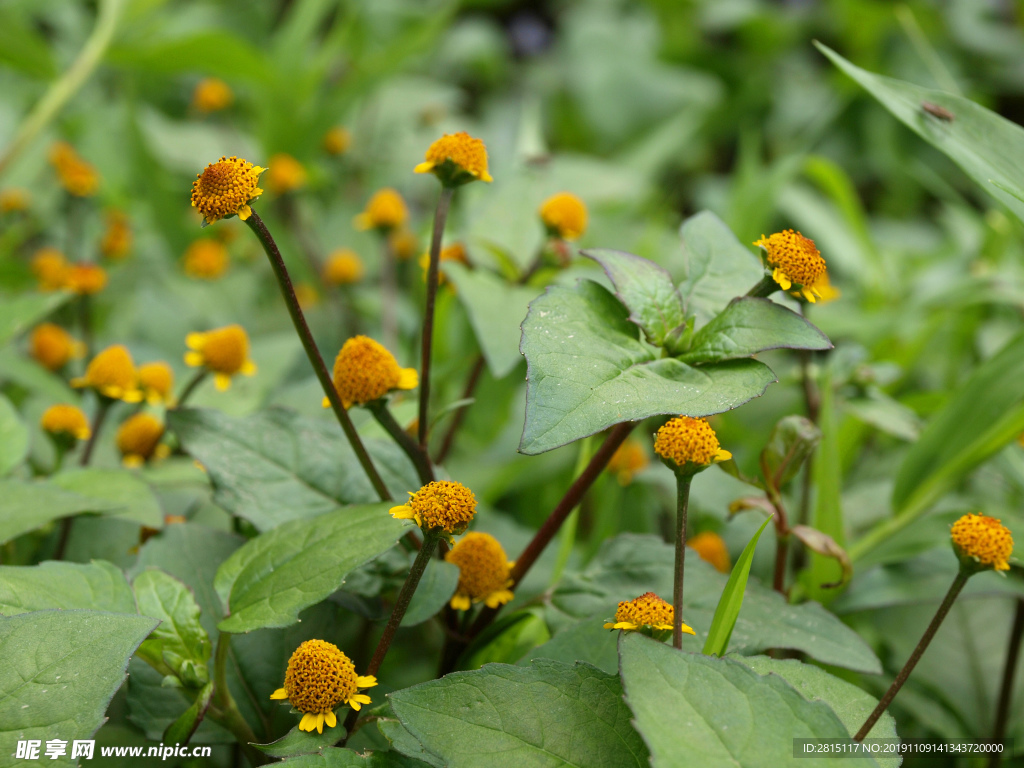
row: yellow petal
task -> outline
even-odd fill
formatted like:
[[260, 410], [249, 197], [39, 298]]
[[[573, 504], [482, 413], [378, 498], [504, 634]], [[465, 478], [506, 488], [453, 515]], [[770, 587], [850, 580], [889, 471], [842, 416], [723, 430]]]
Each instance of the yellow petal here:
[[[252, 211], [249, 205], [244, 205], [239, 208], [238, 213], [239, 218], [244, 221], [248, 219], [251, 215]], [[318, 730], [322, 733], [322, 720]]]
[[368, 695], [362, 694], [356, 694], [351, 696], [348, 703], [352, 708], [358, 711], [363, 704], [370, 704], [372, 701]]
[[184, 356], [184, 362], [191, 367], [201, 367], [204, 363], [203, 355], [199, 352], [195, 351], [189, 351]]
[[287, 692], [285, 688], [279, 688], [272, 693], [270, 697], [272, 700], [276, 700], [287, 699]]
[[435, 167], [432, 162], [427, 161], [419, 164], [414, 168], [414, 173], [428, 173], [432, 171]]
[[88, 440], [91, 435], [90, 428], [84, 427], [75, 432], [75, 436], [80, 440]]
[[389, 512], [394, 519], [415, 519], [415, 514], [411, 506], [406, 505], [392, 507]]
[[266, 168], [259, 166], [254, 166], [252, 170], [257, 176], [262, 174], [262, 173], [266, 171]]
[[128, 390], [123, 392], [120, 399], [128, 403], [138, 403], [143, 401], [143, 393], [139, 390]]
[[122, 464], [127, 468], [136, 468], [140, 467], [144, 464], [144, 460], [142, 456], [135, 454], [126, 454], [122, 460]]
[[511, 590], [503, 589], [492, 593], [485, 598], [485, 603], [488, 608], [496, 608], [509, 602], [513, 599], [514, 596]]
[[254, 375], [257, 371], [257, 367], [255, 363], [250, 360], [246, 360], [238, 371], [244, 375], [249, 376]]
[[480, 180], [488, 183], [493, 181], [493, 177], [485, 170], [480, 176]]
[[456, 594], [451, 598], [450, 603], [451, 608], [457, 610], [469, 610], [471, 606], [471, 601], [468, 595], [460, 594]]
[[616, 622], [613, 626], [617, 629], [621, 629], [631, 631], [638, 629], [639, 625], [631, 622], [625, 621]]
[[231, 386], [231, 378], [229, 375], [221, 373], [216, 373], [214, 379], [215, 386], [218, 391], [226, 391]]
[[76, 377], [71, 380], [71, 386], [75, 388], [82, 388], [88, 386], [88, 380], [84, 377]]
[[322, 734], [325, 720], [325, 716], [322, 712], [317, 714], [316, 719], [317, 717], [316, 725], [318, 734]]
[[684, 623], [683, 623], [681, 628], [683, 633], [694, 635], [696, 634], [694, 630], [690, 627]]
[[371, 675], [372, 676], [357, 676], [356, 683], [357, 681], [357, 687], [362, 688], [367, 688], [374, 687], [378, 684], [376, 677]]
[[405, 368], [400, 370], [400, 374], [397, 386], [397, 389], [408, 390], [418, 387], [419, 379], [417, 370], [412, 368]]
[[324, 714], [324, 720], [327, 726], [332, 728], [337, 725], [337, 719], [335, 713], [332, 711]]
[[186, 334], [185, 342], [187, 347], [194, 350], [201, 350], [204, 344], [206, 334], [198, 332], [194, 332]]
[[615, 628], [615, 624], [610, 622], [608, 622], [603, 625], [605, 629], [613, 629]]
[[300, 731], [306, 731], [311, 732], [316, 726], [316, 722], [317, 718], [315, 714], [311, 713], [305, 713], [300, 722], [299, 727]]
[[329, 399], [325, 396], [322, 400], [322, 407], [324, 408], [328, 408], [330, 407], [330, 403]]
[[718, 453], [714, 456], [714, 462], [718, 462], [727, 461], [732, 459], [732, 454], [728, 451], [723, 449], [719, 449]]

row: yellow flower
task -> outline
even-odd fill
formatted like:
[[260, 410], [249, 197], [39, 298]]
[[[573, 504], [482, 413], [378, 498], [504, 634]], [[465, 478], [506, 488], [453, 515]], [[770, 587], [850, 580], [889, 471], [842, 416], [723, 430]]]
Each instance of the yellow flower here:
[[510, 573], [513, 563], [509, 562], [504, 550], [496, 539], [488, 534], [476, 532], [469, 532], [445, 554], [445, 560], [458, 566], [460, 573], [456, 591], [450, 602], [451, 608], [459, 610], [469, 610], [471, 604], [483, 601], [488, 608], [496, 608], [512, 600], [513, 592], [508, 588], [512, 586]]
[[445, 134], [431, 145], [425, 154], [425, 160], [414, 168], [415, 173], [434, 173], [443, 185], [453, 187], [476, 180], [489, 182], [493, 180], [488, 171], [488, 161], [486, 147], [482, 140], [470, 136], [464, 131], [451, 134]]
[[80, 197], [87, 197], [95, 194], [99, 184], [99, 176], [95, 169], [92, 165], [80, 158], [72, 146], [66, 142], [60, 141], [53, 144], [50, 153], [50, 160], [56, 171], [62, 185], [68, 193]]
[[353, 221], [354, 226], [360, 230], [377, 229], [386, 233], [402, 227], [406, 223], [409, 213], [405, 202], [401, 195], [393, 188], [383, 188], [374, 193], [369, 200], [364, 211], [356, 216]]
[[161, 361], [143, 364], [139, 367], [137, 373], [138, 381], [146, 399], [151, 405], [172, 404], [174, 400], [173, 393], [173, 385], [174, 377], [173, 372], [168, 363]]
[[292, 156], [286, 153], [277, 153], [270, 158], [268, 173], [268, 187], [277, 194], [284, 194], [295, 190], [305, 185], [307, 178], [307, 173], [304, 167]]
[[[606, 629], [619, 629], [629, 631], [637, 631], [645, 627], [655, 630], [673, 630], [674, 608], [655, 594], [650, 591], [630, 601], [622, 601], [618, 605], [614, 621], [603, 624]], [[695, 635], [695, 631], [684, 623], [681, 628], [684, 633]]]
[[328, 130], [323, 138], [323, 148], [328, 154], [335, 155], [341, 155], [348, 151], [351, 143], [351, 137], [350, 133], [345, 127], [339, 126], [335, 126]]
[[670, 420], [660, 428], [656, 436], [654, 447], [656, 453], [676, 467], [691, 473], [702, 470], [711, 464], [732, 459], [731, 453], [721, 448], [714, 431], [705, 418], [694, 418], [687, 416], [680, 416]]
[[56, 437], [68, 436], [74, 439], [81, 440], [89, 439], [91, 432], [87, 418], [80, 408], [67, 404], [58, 404], [50, 407], [44, 412], [40, 420], [40, 425], [43, 430]]
[[215, 374], [215, 385], [218, 390], [223, 391], [230, 387], [232, 375], [240, 374], [250, 376], [256, 373], [256, 366], [249, 357], [249, 339], [244, 329], [238, 325], [232, 325], [202, 333], [189, 333], [186, 338], [186, 344], [191, 351], [187, 352], [184, 357], [185, 363], [192, 367], [204, 366]]
[[84, 344], [74, 339], [66, 330], [52, 323], [42, 323], [33, 330], [29, 339], [29, 353], [36, 361], [49, 370], [55, 372], [64, 367], [70, 360], [83, 357], [86, 351]]
[[116, 437], [117, 448], [122, 455], [122, 462], [127, 467], [140, 467], [152, 458], [163, 458], [170, 454], [168, 446], [159, 444], [165, 430], [163, 424], [153, 416], [147, 413], [138, 413], [125, 420], [119, 427]]
[[66, 283], [66, 274], [69, 268], [69, 264], [61, 251], [51, 247], [44, 247], [35, 252], [31, 262], [31, 269], [39, 282], [39, 289], [43, 291], [52, 291], [62, 289]]
[[[363, 405], [381, 398], [394, 389], [410, 390], [418, 386], [418, 372], [412, 368], [401, 368], [391, 353], [379, 343], [368, 337], [360, 335], [347, 340], [338, 354], [334, 363], [333, 376], [334, 385], [345, 408], [349, 408], [352, 404]], [[329, 400], [325, 397], [323, 401], [324, 408], [330, 406]]]
[[391, 232], [388, 237], [388, 243], [391, 251], [398, 260], [406, 260], [411, 258], [418, 250], [418, 242], [416, 237], [410, 230], [403, 228]]
[[819, 280], [826, 272], [826, 263], [813, 241], [792, 230], [786, 230], [767, 237], [763, 236], [753, 244], [765, 249], [768, 265], [773, 268], [772, 277], [783, 290], [788, 290], [793, 285], [798, 285], [800, 295], [813, 304], [820, 295], [816, 286]]
[[462, 534], [475, 515], [476, 501], [473, 492], [458, 482], [446, 481], [432, 481], [414, 493], [410, 493], [409, 504], [393, 507], [389, 512], [395, 519], [414, 519], [418, 525], [426, 530], [441, 529], [450, 536]]
[[113, 345], [97, 354], [88, 365], [84, 376], [71, 380], [72, 386], [77, 388], [90, 387], [106, 397], [131, 402], [140, 402], [143, 398], [142, 391], [138, 388], [136, 369], [131, 355], [123, 345]]
[[362, 277], [364, 273], [363, 263], [359, 257], [352, 249], [342, 248], [335, 251], [329, 255], [323, 269], [323, 277], [326, 283], [333, 285], [343, 285], [358, 282]]
[[202, 80], [197, 84], [193, 93], [192, 102], [193, 107], [199, 111], [205, 113], [223, 110], [231, 105], [233, 101], [233, 93], [229, 86], [221, 79], [210, 77]]
[[246, 160], [233, 156], [223, 157], [218, 161], [208, 165], [192, 184], [191, 203], [204, 217], [204, 225], [211, 224], [222, 218], [228, 218], [237, 215], [244, 221], [251, 215], [250, 203], [262, 194], [262, 189], [258, 185], [260, 175], [265, 169], [259, 166], [254, 166]]
[[27, 190], [13, 187], [0, 190], [0, 214], [24, 211], [28, 209], [30, 202], [30, 196]]
[[[439, 255], [439, 264], [446, 262], [455, 262], [469, 266], [470, 264], [467, 251], [463, 243], [457, 242], [449, 246], [442, 249]], [[429, 252], [422, 254], [419, 260], [419, 264], [423, 270], [424, 280], [426, 280], [429, 268], [430, 258]], [[439, 285], [444, 285], [446, 281], [443, 273], [439, 275]]]
[[307, 282], [302, 282], [294, 285], [294, 288], [297, 301], [302, 309], [307, 309], [319, 303], [320, 298], [319, 294], [314, 286]]
[[120, 260], [127, 256], [131, 250], [133, 238], [127, 215], [122, 211], [113, 208], [106, 214], [106, 228], [100, 243], [100, 252], [107, 258], [113, 260]]
[[79, 295], [92, 295], [98, 293], [107, 285], [108, 279], [106, 271], [98, 265], [87, 262], [71, 264], [65, 272], [63, 287]]
[[731, 567], [731, 563], [729, 553], [723, 539], [718, 534], [711, 531], [706, 531], [698, 534], [687, 541], [687, 545], [696, 551], [699, 557], [706, 562], [710, 563], [719, 573], [728, 573]]
[[569, 241], [578, 239], [586, 229], [587, 223], [587, 208], [580, 198], [568, 192], [560, 192], [547, 199], [539, 209], [539, 214], [550, 235]]
[[[818, 302], [824, 304], [839, 299], [842, 295], [841, 290], [833, 286], [830, 281], [829, 275], [826, 270], [818, 279], [811, 288], [812, 293], [817, 296]], [[799, 299], [803, 294], [799, 291], [794, 291], [790, 294]]]
[[358, 712], [364, 704], [372, 703], [370, 697], [358, 691], [376, 686], [378, 682], [374, 676], [356, 676], [354, 663], [334, 644], [321, 640], [314, 639], [303, 642], [291, 656], [286, 669], [284, 687], [277, 689], [270, 698], [276, 700], [287, 699], [294, 708], [304, 713], [299, 725], [299, 730], [311, 732], [314, 728], [321, 734], [325, 723], [329, 728], [337, 725], [337, 719], [334, 710], [340, 705], [347, 705]]
[[623, 486], [629, 485], [632, 481], [634, 474], [646, 468], [649, 463], [648, 455], [640, 441], [634, 438], [629, 438], [619, 447], [611, 457], [608, 464], [608, 470], [616, 473], [619, 484]]
[[221, 241], [207, 238], [202, 238], [191, 243], [183, 256], [183, 269], [186, 275], [193, 278], [213, 280], [224, 274], [228, 267], [229, 261], [228, 251], [226, 247]]
[[1011, 533], [997, 518], [988, 517], [980, 514], [968, 513], [957, 520], [951, 528], [951, 538], [954, 549], [963, 562], [973, 569], [1004, 571], [1009, 570], [1009, 559], [1013, 551], [1013, 541]]

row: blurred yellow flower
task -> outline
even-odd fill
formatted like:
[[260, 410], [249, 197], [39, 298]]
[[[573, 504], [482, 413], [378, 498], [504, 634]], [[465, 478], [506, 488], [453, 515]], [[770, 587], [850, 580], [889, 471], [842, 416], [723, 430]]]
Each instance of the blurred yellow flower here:
[[103, 256], [112, 260], [119, 260], [125, 258], [130, 252], [132, 246], [133, 238], [127, 215], [122, 210], [112, 209], [106, 213], [106, 228], [100, 243], [100, 250]]
[[418, 242], [416, 236], [408, 229], [403, 228], [392, 231], [388, 236], [388, 244], [395, 258], [399, 260], [406, 260], [411, 258], [418, 250]]
[[270, 189], [277, 194], [283, 194], [291, 192], [304, 186], [307, 180], [307, 173], [304, 167], [292, 156], [286, 153], [277, 153], [270, 158], [268, 171], [267, 182]]
[[[471, 266], [466, 248], [462, 242], [456, 242], [442, 249], [439, 255], [439, 265], [448, 262], [456, 262], [467, 266]], [[430, 260], [430, 253], [422, 253], [419, 260], [419, 264], [423, 271], [423, 279], [426, 280], [429, 268]], [[443, 285], [447, 282], [443, 272], [439, 276], [439, 285]]]
[[711, 531], [704, 531], [694, 536], [687, 541], [687, 545], [696, 551], [699, 557], [710, 564], [721, 573], [728, 573], [731, 567], [731, 563], [729, 553], [724, 541], [720, 535]]
[[376, 229], [386, 233], [402, 227], [408, 219], [408, 209], [402, 196], [393, 188], [383, 188], [374, 193], [369, 200], [363, 212], [354, 217], [354, 226], [360, 230]]
[[106, 287], [108, 280], [107, 272], [99, 265], [89, 262], [71, 264], [65, 272], [63, 287], [79, 295], [92, 295], [98, 293]]
[[204, 217], [204, 225], [213, 223], [220, 219], [238, 215], [244, 222], [251, 214], [250, 203], [261, 195], [263, 190], [258, 186], [260, 174], [266, 169], [234, 156], [222, 157], [220, 160], [207, 166], [192, 184], [191, 203]]
[[198, 279], [214, 280], [224, 274], [228, 267], [229, 261], [228, 249], [219, 239], [202, 238], [192, 242], [186, 250], [182, 262], [183, 270], [187, 276]]
[[50, 160], [56, 171], [61, 184], [69, 194], [79, 197], [88, 197], [95, 194], [99, 185], [99, 175], [93, 166], [81, 158], [69, 143], [62, 141], [58, 141], [53, 144], [50, 151]]
[[619, 484], [625, 486], [630, 485], [635, 474], [646, 468], [649, 464], [648, 455], [641, 442], [635, 438], [627, 438], [611, 457], [608, 464], [608, 470], [616, 474]]
[[363, 263], [359, 257], [352, 249], [342, 248], [331, 253], [324, 264], [323, 275], [325, 282], [331, 285], [342, 285], [351, 284], [359, 281], [364, 273]]
[[207, 113], [223, 110], [232, 104], [234, 97], [231, 89], [226, 82], [218, 78], [210, 77], [202, 80], [197, 84], [193, 92], [192, 103], [193, 107], [200, 112]]
[[464, 131], [451, 134], [445, 134], [431, 145], [425, 154], [425, 160], [414, 168], [415, 173], [434, 173], [443, 185], [453, 187], [476, 180], [491, 182], [493, 179], [488, 171], [488, 158], [485, 144], [482, 140], [472, 137]]
[[51, 291], [58, 290], [64, 287], [66, 283], [66, 274], [69, 267], [69, 263], [63, 253], [56, 248], [44, 247], [35, 252], [31, 262], [31, 269], [39, 282], [38, 288], [42, 291]]
[[29, 339], [29, 353], [36, 361], [49, 370], [55, 372], [64, 367], [70, 360], [83, 357], [86, 351], [85, 346], [82, 342], [75, 340], [64, 328], [49, 322], [38, 325], [32, 332]]
[[163, 424], [155, 417], [147, 413], [139, 413], [129, 417], [119, 427], [116, 437], [116, 445], [122, 456], [122, 463], [128, 467], [139, 467], [151, 459], [167, 457], [170, 451], [168, 446], [159, 443], [165, 431]]
[[186, 338], [186, 344], [191, 351], [185, 354], [184, 361], [191, 367], [204, 367], [215, 374], [215, 387], [222, 392], [230, 387], [232, 377], [237, 374], [249, 376], [256, 374], [257, 367], [249, 357], [249, 339], [244, 329], [237, 324], [201, 333], [189, 333]]
[[570, 241], [578, 239], [584, 232], [586, 228], [588, 215], [586, 206], [580, 198], [568, 192], [560, 192], [548, 198], [540, 207], [539, 214], [545, 227], [550, 235], [561, 239]]
[[[392, 354], [383, 346], [371, 338], [360, 335], [347, 340], [337, 355], [333, 370], [333, 382], [344, 407], [349, 409], [353, 404], [362, 405], [381, 398], [394, 389], [408, 390], [418, 386], [418, 372], [412, 368], [401, 368]], [[323, 407], [329, 407], [329, 400], [325, 397], [323, 401]]]
[[91, 434], [87, 418], [80, 408], [69, 404], [58, 404], [50, 407], [44, 412], [40, 420], [40, 425], [43, 430], [56, 437], [66, 436], [78, 440], [88, 440]]
[[323, 147], [326, 152], [331, 155], [340, 155], [347, 152], [351, 144], [351, 134], [344, 126], [335, 126], [328, 130], [323, 137]]
[[0, 215], [7, 213], [24, 211], [28, 209], [30, 202], [30, 195], [26, 189], [13, 187], [0, 190]]
[[513, 563], [509, 562], [501, 544], [490, 534], [470, 531], [445, 554], [444, 559], [458, 566], [460, 573], [457, 588], [450, 602], [452, 609], [468, 611], [473, 603], [484, 602], [487, 607], [494, 608], [507, 603], [513, 599], [510, 574]]
[[138, 381], [147, 402], [152, 405], [172, 404], [174, 400], [173, 392], [174, 374], [169, 364], [161, 360], [140, 365], [137, 372]]
[[320, 296], [316, 288], [308, 282], [303, 282], [294, 284], [294, 289], [297, 301], [302, 309], [306, 309], [317, 305], [320, 300]]
[[73, 387], [80, 388], [87, 387], [95, 390], [105, 397], [123, 400], [127, 402], [140, 402], [144, 396], [138, 386], [136, 369], [131, 355], [123, 345], [113, 345], [98, 353], [88, 365], [84, 376], [72, 379], [71, 383]]

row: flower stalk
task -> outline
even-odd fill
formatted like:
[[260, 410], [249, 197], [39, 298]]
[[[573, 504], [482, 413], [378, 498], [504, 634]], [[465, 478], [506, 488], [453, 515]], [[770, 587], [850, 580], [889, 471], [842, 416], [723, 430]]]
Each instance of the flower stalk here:
[[214, 673], [215, 679], [213, 699], [208, 710], [209, 717], [234, 735], [242, 751], [252, 765], [259, 766], [271, 762], [267, 756], [252, 746], [258, 741], [251, 727], [241, 714], [227, 684], [226, 669], [230, 646], [231, 633], [222, 631], [218, 637], [214, 662]]
[[677, 501], [675, 543], [675, 557], [673, 603], [674, 616], [673, 621], [673, 646], [678, 649], [682, 649], [682, 629], [684, 574], [688, 504], [690, 488], [693, 477], [692, 473], [676, 472], [677, 486]]
[[409, 433], [404, 430], [391, 413], [385, 400], [382, 398], [367, 404], [367, 407], [377, 421], [402, 449], [415, 466], [422, 485], [425, 485], [435, 479], [432, 465], [428, 456], [421, 445], [414, 440]]
[[780, 286], [771, 275], [766, 275], [747, 292], [746, 296], [751, 297], [767, 297], [780, 290]]
[[201, 368], [195, 374], [185, 387], [178, 399], [175, 407], [180, 408], [184, 406], [186, 402], [194, 392], [205, 379], [209, 371], [205, 368]]
[[[1008, 645], [991, 741], [1000, 743], [1005, 737], [1012, 702], [1016, 669], [1024, 636], [1024, 598], [1018, 597]], [[1001, 761], [1000, 753], [993, 752], [989, 762], [989, 768], [997, 768]]]
[[423, 450], [427, 450], [431, 362], [435, 306], [439, 280], [439, 267], [441, 247], [444, 229], [455, 187], [444, 185], [439, 196], [434, 218], [429, 264], [427, 276], [427, 288], [421, 352], [421, 372], [418, 423], [418, 441]]

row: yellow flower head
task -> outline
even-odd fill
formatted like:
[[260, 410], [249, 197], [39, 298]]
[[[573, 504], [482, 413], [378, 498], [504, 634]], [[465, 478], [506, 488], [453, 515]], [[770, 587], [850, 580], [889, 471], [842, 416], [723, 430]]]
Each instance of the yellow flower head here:
[[711, 531], [704, 531], [694, 536], [687, 541], [687, 545], [696, 551], [699, 557], [706, 562], [710, 563], [719, 573], [729, 573], [731, 566], [729, 552], [722, 537]]
[[42, 323], [33, 330], [29, 339], [29, 353], [36, 361], [49, 370], [56, 372], [62, 368], [72, 359], [76, 359], [85, 355], [85, 345], [76, 340], [65, 330], [61, 327], [52, 323]]
[[131, 355], [123, 345], [113, 345], [98, 353], [88, 365], [84, 376], [71, 380], [72, 386], [77, 388], [88, 387], [95, 390], [105, 397], [123, 400], [127, 402], [140, 402], [144, 397], [138, 386], [136, 369]]
[[63, 253], [53, 247], [44, 247], [35, 252], [31, 262], [31, 269], [39, 282], [39, 289], [43, 291], [51, 291], [58, 290], [64, 287], [66, 283], [66, 274], [69, 268], [69, 264]]
[[169, 453], [169, 447], [159, 444], [165, 430], [163, 424], [155, 417], [147, 413], [138, 413], [125, 420], [119, 427], [116, 437], [117, 447], [121, 454], [123, 464], [128, 467], [136, 467], [141, 466], [152, 458], [165, 458]]
[[267, 182], [271, 190], [277, 194], [284, 194], [300, 188], [305, 185], [307, 178], [307, 173], [304, 167], [292, 156], [286, 153], [277, 153], [270, 158]]
[[655, 439], [654, 448], [656, 453], [675, 467], [692, 473], [703, 469], [711, 464], [731, 459], [731, 453], [721, 449], [715, 432], [704, 418], [694, 418], [687, 416], [680, 416], [670, 420], [659, 429]]
[[458, 585], [450, 603], [451, 607], [458, 610], [469, 610], [472, 603], [483, 601], [487, 607], [495, 608], [512, 600], [513, 594], [510, 589], [512, 582], [510, 575], [512, 565], [498, 541], [487, 533], [469, 532], [445, 554], [445, 560], [458, 566], [460, 571]]
[[550, 235], [569, 241], [578, 239], [586, 229], [588, 215], [586, 206], [580, 198], [568, 192], [560, 192], [547, 199], [540, 207], [539, 214]]
[[301, 308], [305, 310], [319, 303], [320, 296], [316, 288], [308, 282], [301, 282], [294, 285], [296, 298]]
[[632, 481], [634, 474], [646, 468], [649, 464], [648, 454], [639, 440], [632, 437], [623, 442], [611, 457], [608, 464], [608, 470], [616, 473], [619, 484], [623, 486], [629, 485]]
[[260, 174], [266, 169], [256, 166], [243, 159], [232, 157], [223, 157], [218, 161], [208, 165], [192, 184], [191, 203], [204, 217], [204, 225], [211, 224], [222, 218], [228, 218], [237, 215], [244, 221], [251, 215], [250, 203], [262, 194], [262, 189], [258, 186]]
[[979, 514], [969, 513], [956, 520], [951, 531], [951, 537], [954, 548], [963, 563], [974, 570], [989, 570], [1004, 571], [1009, 570], [1009, 559], [1013, 550], [1013, 541], [1011, 533], [998, 519]]
[[424, 173], [433, 172], [444, 186], [454, 187], [476, 180], [489, 182], [493, 180], [488, 172], [487, 151], [483, 140], [471, 137], [468, 133], [462, 131], [452, 134], [446, 134], [431, 144], [425, 155], [425, 160], [414, 168], [414, 173]]
[[323, 147], [326, 152], [331, 155], [341, 155], [348, 151], [351, 143], [351, 134], [345, 127], [339, 126], [335, 126], [328, 130], [323, 137]]
[[223, 391], [229, 388], [232, 376], [239, 374], [250, 376], [256, 373], [256, 366], [249, 357], [249, 339], [244, 329], [238, 325], [232, 325], [202, 333], [189, 333], [186, 338], [186, 344], [191, 350], [184, 355], [185, 363], [192, 367], [205, 367], [215, 374], [215, 384], [218, 390]]
[[[456, 242], [442, 249], [439, 255], [439, 264], [446, 262], [456, 262], [470, 267], [470, 263], [467, 251], [463, 243]], [[428, 251], [420, 256], [419, 263], [423, 271], [423, 278], [426, 280], [429, 268], [430, 260], [430, 255]], [[443, 272], [439, 276], [439, 285], [444, 285], [446, 281]]]
[[100, 250], [104, 257], [115, 261], [125, 258], [131, 250], [133, 238], [127, 215], [122, 211], [113, 208], [106, 214], [106, 228], [100, 243]]
[[340, 704], [348, 705], [358, 712], [364, 704], [372, 703], [370, 697], [358, 691], [376, 686], [378, 682], [374, 676], [357, 676], [352, 661], [334, 644], [321, 640], [314, 639], [303, 642], [291, 656], [286, 669], [284, 687], [276, 690], [269, 698], [277, 700], [287, 699], [294, 708], [304, 713], [299, 725], [299, 730], [311, 732], [314, 728], [321, 734], [325, 723], [329, 728], [337, 725], [337, 719], [334, 711]]
[[[391, 353], [379, 343], [368, 337], [360, 335], [347, 340], [336, 357], [333, 372], [333, 381], [343, 405], [348, 409], [352, 404], [363, 405], [381, 398], [394, 389], [410, 390], [418, 386], [418, 372], [412, 368], [401, 368]], [[329, 401], [324, 397], [324, 407], [329, 407]]]
[[106, 271], [98, 265], [87, 262], [71, 264], [64, 274], [64, 287], [69, 290], [79, 295], [92, 295], [97, 293], [107, 286], [108, 278]]
[[[622, 601], [618, 605], [614, 621], [603, 624], [606, 629], [619, 629], [629, 631], [635, 631], [647, 628], [654, 630], [669, 630], [673, 629], [674, 607], [652, 592], [648, 592], [630, 601]], [[695, 635], [695, 631], [684, 623], [681, 628], [684, 633]]]
[[79, 156], [71, 145], [66, 142], [58, 141], [52, 146], [50, 152], [50, 160], [57, 172], [59, 180], [69, 194], [79, 197], [89, 197], [96, 193], [99, 183], [99, 177], [94, 167]]
[[325, 282], [331, 285], [344, 285], [358, 282], [363, 277], [364, 271], [363, 263], [359, 257], [352, 249], [342, 248], [331, 253], [326, 260], [323, 270], [323, 277]]
[[408, 229], [403, 228], [391, 232], [388, 237], [388, 244], [395, 257], [399, 260], [409, 260], [418, 250], [418, 242], [416, 236]]
[[203, 238], [191, 243], [184, 253], [182, 265], [185, 274], [191, 278], [212, 280], [222, 276], [227, 269], [229, 262], [228, 248], [219, 240]]
[[137, 372], [137, 379], [147, 401], [150, 405], [172, 404], [174, 400], [173, 393], [173, 387], [174, 377], [172, 369], [168, 363], [160, 361], [140, 365]]
[[0, 214], [24, 211], [28, 209], [30, 202], [30, 195], [26, 189], [13, 187], [0, 190]]
[[40, 425], [43, 430], [59, 439], [65, 437], [80, 440], [87, 440], [91, 433], [87, 418], [80, 408], [67, 404], [58, 404], [48, 408], [43, 414], [40, 420]]
[[355, 227], [360, 230], [376, 229], [387, 232], [400, 228], [406, 223], [409, 213], [405, 202], [401, 195], [393, 188], [383, 188], [374, 193], [369, 200], [364, 211], [356, 216], [353, 222]]
[[799, 291], [807, 301], [814, 303], [821, 295], [815, 285], [826, 272], [826, 263], [813, 241], [792, 230], [786, 230], [767, 237], [763, 236], [753, 244], [765, 249], [768, 265], [773, 268], [772, 277], [784, 291], [795, 285], [799, 286]]
[[414, 519], [418, 525], [426, 530], [440, 529], [449, 535], [461, 535], [472, 520], [476, 511], [476, 501], [473, 492], [458, 482], [446, 481], [432, 481], [413, 494], [411, 492], [408, 504], [391, 508], [390, 513], [395, 519]]
[[202, 80], [197, 84], [193, 93], [192, 102], [193, 107], [200, 112], [207, 113], [223, 110], [231, 105], [233, 101], [233, 93], [229, 86], [221, 79], [210, 77]]

